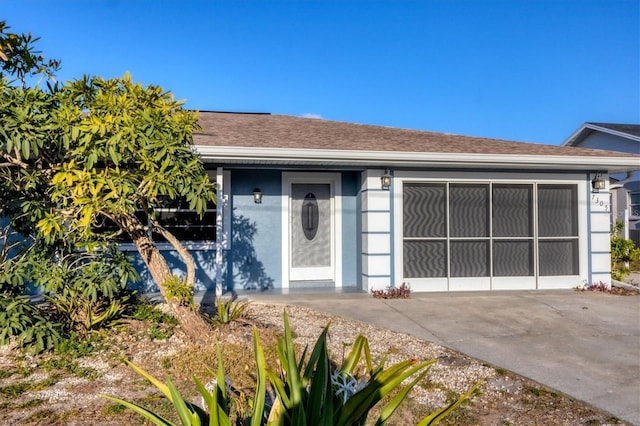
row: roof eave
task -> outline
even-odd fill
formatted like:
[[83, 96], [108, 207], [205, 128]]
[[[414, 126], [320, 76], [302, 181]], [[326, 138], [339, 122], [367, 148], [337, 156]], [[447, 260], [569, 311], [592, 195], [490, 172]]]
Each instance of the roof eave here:
[[632, 140], [636, 141], [640, 141], [640, 137], [624, 132], [619, 131], [596, 125], [588, 122], [583, 124], [580, 128], [562, 143], [562, 145], [567, 146], [577, 146], [588, 136], [595, 131], [601, 132], [609, 134], [623, 138]]
[[637, 158], [621, 157], [539, 155], [463, 153], [372, 151], [289, 149], [244, 147], [194, 146], [204, 162], [262, 164], [357, 166], [366, 167], [434, 167], [444, 166], [449, 167], [521, 169], [604, 171], [611, 173], [627, 172], [640, 169]]

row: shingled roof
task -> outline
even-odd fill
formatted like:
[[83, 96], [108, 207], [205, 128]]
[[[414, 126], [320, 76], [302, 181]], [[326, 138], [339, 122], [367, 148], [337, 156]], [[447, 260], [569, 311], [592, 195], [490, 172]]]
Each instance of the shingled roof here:
[[199, 152], [220, 158], [232, 153], [239, 162], [241, 156], [259, 163], [259, 156], [268, 156], [264, 160], [275, 161], [279, 154], [292, 154], [287, 156], [290, 160], [295, 156], [300, 160], [311, 153], [324, 153], [326, 158], [337, 160], [340, 156], [347, 162], [351, 157], [360, 158], [366, 157], [385, 159], [429, 156], [437, 161], [437, 156], [491, 157], [504, 156], [512, 159], [515, 165], [522, 156], [548, 156], [593, 158], [618, 158], [630, 155], [608, 151], [561, 146], [527, 143], [468, 136], [333, 121], [280, 115], [206, 112], [201, 112], [199, 121], [203, 130], [194, 136], [194, 142]]
[[554, 155], [619, 156], [616, 152], [586, 149], [578, 149], [561, 146], [526, 143], [477, 137], [368, 125], [280, 115], [201, 112], [199, 121], [204, 131], [194, 137], [196, 145], [268, 148], [323, 149], [348, 150], [420, 152], [497, 154]]

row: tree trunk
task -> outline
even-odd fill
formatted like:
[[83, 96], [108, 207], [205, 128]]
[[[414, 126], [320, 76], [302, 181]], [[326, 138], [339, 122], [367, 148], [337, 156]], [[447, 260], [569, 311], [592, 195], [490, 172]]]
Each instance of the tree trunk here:
[[192, 341], [207, 341], [211, 331], [211, 327], [202, 317], [199, 313], [190, 307], [181, 305], [176, 301], [169, 298], [164, 284], [173, 276], [165, 258], [164, 258], [135, 215], [126, 215], [117, 216], [115, 222], [130, 235], [142, 259], [146, 265], [152, 278], [160, 290], [171, 312], [176, 318], [187, 335]]
[[164, 228], [156, 221], [152, 220], [154, 231], [162, 235], [174, 248], [178, 253], [185, 265], [186, 269], [186, 273], [185, 280], [187, 284], [194, 285], [195, 283], [195, 263], [192, 256], [176, 237]]

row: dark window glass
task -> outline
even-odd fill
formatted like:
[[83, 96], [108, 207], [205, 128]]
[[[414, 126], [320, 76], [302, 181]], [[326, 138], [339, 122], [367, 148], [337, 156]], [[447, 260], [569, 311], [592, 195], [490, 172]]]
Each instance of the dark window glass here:
[[[215, 241], [216, 237], [216, 218], [215, 204], [211, 203], [202, 218], [194, 210], [189, 210], [189, 206], [185, 199], [169, 200], [162, 200], [162, 206], [155, 209], [155, 216], [159, 224], [175, 236], [182, 241]], [[98, 229], [99, 232], [115, 232], [119, 229], [111, 220], [105, 219]], [[144, 211], [140, 210], [135, 213], [143, 226], [150, 226], [149, 221]], [[132, 243], [131, 238], [125, 233], [121, 233], [118, 237], [117, 241], [124, 243]], [[157, 233], [152, 233], [151, 237], [154, 241], [161, 242], [166, 242], [166, 239]]]
[[[155, 213], [159, 224], [181, 241], [215, 241], [216, 237], [216, 211], [207, 211], [202, 218], [194, 211], [169, 211], [159, 211]], [[153, 238], [157, 241], [167, 241], [159, 234], [155, 232]]]
[[[216, 207], [214, 203], [209, 204], [206, 211], [202, 217], [193, 210], [190, 210], [188, 201], [184, 198], [170, 199], [161, 200], [161, 206], [155, 208], [155, 215], [156, 219], [160, 225], [181, 241], [215, 241], [216, 237]], [[160, 242], [166, 242], [166, 239], [158, 233], [153, 233], [153, 240]]]
[[630, 196], [630, 202], [631, 206], [630, 211], [631, 209], [630, 215], [633, 216], [640, 216], [640, 192], [636, 193], [631, 193]]
[[[122, 232], [118, 233], [119, 227], [112, 221], [106, 217], [99, 225], [94, 231], [100, 233], [106, 233], [110, 234], [117, 233], [116, 241], [120, 243], [132, 243], [132, 239], [130, 237], [126, 232]], [[141, 210], [136, 211], [135, 215], [143, 226], [148, 226], [148, 220], [146, 214]]]

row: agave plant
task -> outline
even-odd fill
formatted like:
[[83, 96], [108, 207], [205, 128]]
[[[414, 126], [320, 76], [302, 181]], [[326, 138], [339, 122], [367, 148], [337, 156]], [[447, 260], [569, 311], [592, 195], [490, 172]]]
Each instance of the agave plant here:
[[[364, 425], [372, 408], [392, 392], [397, 393], [383, 406], [375, 425], [382, 425], [387, 421], [405, 399], [413, 387], [424, 377], [436, 360], [420, 362], [414, 359], [404, 360], [385, 369], [385, 358], [374, 369], [367, 338], [361, 335], [357, 337], [351, 348], [350, 352], [339, 367], [331, 363], [327, 346], [327, 335], [330, 324], [327, 325], [319, 337], [306, 363], [306, 349], [299, 359], [297, 356], [286, 311], [284, 315], [285, 331], [284, 336], [279, 340], [277, 350], [281, 368], [279, 375], [271, 371], [267, 372], [277, 397], [268, 419], [279, 425], [320, 425], [333, 426]], [[433, 413], [421, 420], [420, 425], [434, 424], [448, 414], [473, 393], [479, 384], [477, 384], [452, 405]], [[413, 377], [407, 385], [403, 385], [403, 381]], [[364, 373], [358, 374], [362, 368], [364, 363]]]
[[237, 302], [232, 299], [227, 300], [219, 300], [216, 305], [216, 314], [212, 319], [212, 323], [217, 326], [228, 324], [246, 316], [246, 310], [249, 306], [249, 302]]
[[[264, 353], [255, 327], [253, 335], [257, 372], [255, 393], [250, 401], [252, 411], [249, 418], [243, 419], [240, 413], [232, 412], [231, 396], [227, 388], [221, 354], [218, 347], [218, 367], [215, 387], [210, 391], [194, 376], [195, 384], [206, 405], [206, 409], [185, 400], [170, 380], [163, 383], [135, 365], [126, 361], [135, 371], [156, 386], [173, 404], [182, 425], [215, 425], [248, 424], [252, 426], [267, 425], [307, 425], [311, 426], [364, 425], [372, 408], [391, 393], [396, 393], [382, 408], [375, 424], [382, 425], [390, 418], [416, 384], [424, 377], [436, 360], [419, 362], [413, 359], [400, 362], [386, 368], [384, 359], [374, 369], [367, 339], [363, 336], [357, 337], [349, 353], [340, 366], [333, 364], [328, 353], [327, 343], [328, 323], [322, 332], [308, 357], [306, 348], [299, 358], [296, 353], [288, 317], [285, 311], [284, 316], [285, 331], [276, 348], [280, 363], [279, 371], [267, 369]], [[171, 421], [143, 407], [115, 397], [102, 395], [137, 412], [156, 425], [175, 425]], [[446, 416], [473, 393], [479, 382], [455, 402], [427, 416], [419, 422], [420, 426], [433, 425]], [[267, 381], [270, 385], [276, 397], [267, 404]], [[403, 381], [411, 378], [410, 382], [404, 386]]]

